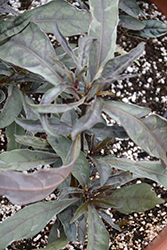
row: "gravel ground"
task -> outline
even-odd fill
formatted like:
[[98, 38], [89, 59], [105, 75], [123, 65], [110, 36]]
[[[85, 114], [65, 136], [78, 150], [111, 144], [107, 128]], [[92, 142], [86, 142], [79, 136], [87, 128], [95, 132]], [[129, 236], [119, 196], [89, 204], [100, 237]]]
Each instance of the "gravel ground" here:
[[[135, 63], [127, 69], [126, 73], [137, 73], [138, 77], [112, 83], [111, 90], [118, 98], [121, 97], [124, 102], [130, 101], [132, 103], [149, 106], [152, 111], [162, 116], [167, 109], [167, 56], [167, 36], [164, 36], [159, 38], [144, 40], [146, 43], [146, 50], [140, 58], [139, 60], [140, 66]], [[114, 222], [121, 226], [122, 232], [117, 231], [106, 224], [106, 226], [110, 235], [110, 250], [123, 249], [123, 250], [144, 249], [159, 233], [167, 223], [167, 202], [163, 204], [143, 213], [133, 213], [129, 215], [124, 215], [112, 209], [108, 210]], [[49, 232], [53, 223], [51, 222], [39, 234], [30, 239], [12, 243], [7, 249], [27, 249], [27, 250], [44, 247], [47, 243]], [[138, 154], [142, 150], [129, 140], [127, 141], [118, 141], [112, 145], [108, 146], [110, 150], [121, 157], [125, 156], [131, 159], [138, 159]], [[6, 198], [2, 197], [0, 200], [0, 219], [3, 221], [23, 207], [10, 204]], [[151, 19], [156, 19], [167, 23], [165, 17], [159, 12], [155, 6], [147, 1], [144, 4], [141, 0], [140, 6], [148, 17]], [[118, 36], [118, 44], [127, 51], [128, 51], [137, 45], [141, 40], [127, 36], [119, 29]], [[167, 196], [167, 190], [158, 184], [147, 179], [135, 180], [138, 182], [146, 182], [151, 185], [159, 197], [161, 197], [167, 201]], [[71, 242], [64, 250], [71, 249], [79, 250], [80, 249], [86, 249], [86, 241], [84, 246], [78, 242], [74, 243]], [[4, 134], [4, 130], [1, 130], [0, 143], [0, 148], [1, 152], [6, 150], [7, 139]], [[9, 0], [10, 4], [21, 12], [23, 11], [19, 1]], [[46, 0], [40, 1], [33, 1], [29, 8], [37, 6], [42, 3], [49, 2]], [[56, 192], [49, 197], [54, 200], [56, 196]], [[145, 159], [153, 160], [152, 158], [146, 157]]]

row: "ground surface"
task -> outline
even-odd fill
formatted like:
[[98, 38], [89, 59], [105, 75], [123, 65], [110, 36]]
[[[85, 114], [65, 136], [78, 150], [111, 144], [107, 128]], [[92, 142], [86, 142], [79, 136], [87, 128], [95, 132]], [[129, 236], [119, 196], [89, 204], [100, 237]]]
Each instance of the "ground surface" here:
[[[120, 95], [124, 102], [129, 101], [136, 104], [145, 105], [151, 108], [153, 112], [163, 115], [167, 108], [167, 78], [166, 74], [167, 70], [167, 36], [165, 36], [160, 38], [144, 40], [146, 43], [146, 49], [144, 54], [139, 58], [140, 66], [134, 63], [132, 66], [127, 69], [127, 73], [137, 73], [138, 77], [125, 80], [121, 82], [115, 82], [111, 87], [111, 91], [115, 93], [119, 99]], [[110, 209], [109, 212], [114, 222], [121, 226], [122, 232], [120, 233], [107, 225], [106, 226], [110, 235], [110, 249], [125, 249], [123, 250], [143, 249], [153, 238], [157, 236], [160, 231], [167, 223], [167, 202], [157, 206], [155, 208], [144, 213], [134, 213], [126, 216], [114, 210]], [[28, 250], [43, 247], [47, 244], [47, 240], [51, 225], [50, 223], [43, 231], [31, 239], [15, 242], [6, 249], [26, 249]], [[118, 155], [136, 159], [141, 149], [135, 146], [133, 142], [127, 141], [118, 141], [108, 148]], [[145, 3], [141, 3], [140, 6], [148, 17], [152, 19], [157, 19], [167, 23], [164, 16], [158, 11], [154, 5], [149, 3], [149, 1], [145, 1]], [[127, 36], [119, 29], [118, 38], [118, 44], [127, 51], [128, 51], [137, 45], [141, 40]], [[0, 209], [1, 209], [0, 218], [2, 221], [13, 214], [22, 207], [12, 206], [4, 196], [1, 200]], [[146, 182], [151, 185], [158, 195], [167, 200], [167, 190], [157, 184], [147, 179], [137, 180], [138, 182]], [[64, 250], [73, 249], [77, 250], [82, 249], [86, 249], [86, 245], [82, 245], [79, 243], [70, 243]], [[1, 133], [1, 142], [0, 144], [1, 150], [5, 150], [7, 141], [3, 130]], [[21, 9], [19, 1], [14, 1], [10, 0], [11, 5]], [[43, 1], [33, 1], [31, 6], [35, 7]]]

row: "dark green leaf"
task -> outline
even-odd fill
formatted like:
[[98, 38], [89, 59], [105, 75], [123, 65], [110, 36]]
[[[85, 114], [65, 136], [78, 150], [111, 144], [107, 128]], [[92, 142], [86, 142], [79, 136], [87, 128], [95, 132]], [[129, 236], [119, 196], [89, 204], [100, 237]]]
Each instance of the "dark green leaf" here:
[[0, 128], [3, 128], [11, 124], [14, 120], [16, 116], [18, 116], [22, 108], [22, 102], [21, 98], [20, 91], [17, 86], [13, 85], [14, 86], [9, 86], [8, 91], [8, 97], [1, 113], [0, 114]]
[[[49, 118], [48, 120], [49, 126], [50, 126], [52, 131], [56, 134], [69, 135], [71, 133], [72, 129], [73, 128], [69, 125], [65, 123], [60, 121], [59, 119], [55, 118]], [[45, 132], [45, 131], [40, 121], [41, 120], [35, 120], [37, 121], [26, 119], [16, 118], [15, 120], [17, 124], [18, 124], [26, 130], [30, 131], [34, 133], [41, 132]]]
[[33, 151], [26, 149], [17, 149], [9, 152], [4, 152], [0, 154], [0, 160], [1, 164], [0, 169], [3, 170], [15, 169], [16, 170], [27, 170], [31, 168], [33, 168], [39, 165], [42, 165], [54, 163], [59, 157], [56, 154], [52, 153], [34, 150]]
[[144, 50], [144, 47], [145, 43], [143, 42], [141, 42], [137, 47], [133, 49], [128, 53], [124, 55], [116, 57], [108, 61], [105, 65], [102, 72], [102, 77], [107, 78], [105, 77], [109, 77], [111, 78], [119, 75], [129, 66], [141, 55]]
[[128, 186], [123, 187], [114, 191], [112, 195], [108, 198], [109, 201], [115, 203], [119, 206], [117, 209], [119, 212], [127, 214], [134, 212], [143, 212], [152, 208], [156, 206], [155, 205], [163, 203], [164, 201], [156, 196], [156, 194], [151, 190], [151, 186], [145, 183], [140, 183], [142, 184], [136, 184]]
[[134, 33], [135, 35], [144, 37], [149, 38], [153, 38], [162, 36], [166, 34], [167, 32], [167, 25], [164, 23], [160, 21], [156, 20], [147, 20], [142, 22], [145, 24], [145, 28], [142, 30], [137, 31], [133, 31], [133, 35]]
[[0, 58], [5, 58], [5, 60], [24, 68], [34, 73], [39, 74], [54, 85], [56, 85], [63, 80], [63, 73], [59, 67], [52, 61], [51, 57], [58, 59], [52, 46], [48, 38], [40, 29], [35, 23], [30, 23], [23, 31], [13, 37], [1, 46], [0, 54]]
[[21, 146], [20, 144], [16, 142], [15, 137], [15, 135], [20, 135], [20, 136], [25, 134], [25, 132], [23, 128], [21, 127], [14, 121], [15, 122], [13, 122], [8, 126], [6, 130], [6, 134], [8, 138], [7, 151], [10, 151], [15, 149], [19, 149]]
[[166, 189], [167, 187], [167, 181], [166, 183], [167, 175], [167, 169], [165, 169], [160, 161], [141, 161], [135, 162], [128, 159], [125, 159], [107, 156], [107, 157], [104, 158], [104, 161], [106, 161], [106, 163], [110, 164], [110, 166], [115, 168], [117, 169], [121, 169], [125, 171], [128, 170], [134, 173], [135, 174], [139, 175], [140, 178], [148, 178], [162, 184]]
[[107, 61], [114, 57], [114, 53], [116, 44], [116, 31], [119, 18], [118, 17], [118, 0], [90, 0], [90, 8], [92, 16], [93, 17], [90, 26], [89, 33], [89, 37], [93, 37], [97, 39], [96, 40], [92, 42], [89, 58], [89, 66], [91, 78], [91, 80], [93, 79], [99, 70], [100, 67], [104, 65]]
[[86, 131], [86, 133], [90, 134], [94, 134], [98, 137], [102, 139], [107, 138], [105, 137], [109, 137], [116, 138], [125, 139], [129, 137], [123, 127], [115, 125], [111, 126], [108, 126], [103, 123], [97, 123], [94, 127]]
[[55, 222], [51, 229], [49, 236], [48, 243], [48, 244], [45, 249], [48, 250], [59, 250], [66, 246], [68, 242], [68, 240], [66, 236], [62, 227], [60, 228], [62, 229], [58, 228], [60, 234], [59, 238], [57, 235], [58, 233], [57, 231], [56, 222]]
[[111, 218], [108, 214], [101, 210], [98, 210], [98, 214], [113, 228], [119, 231], [120, 233], [121, 231], [121, 230], [119, 226], [113, 222]]
[[3, 249], [12, 242], [23, 238], [26, 236], [26, 238], [29, 238], [33, 236], [43, 229], [46, 225], [52, 218], [55, 215], [59, 213], [64, 210], [64, 209], [78, 200], [79, 199], [73, 198], [75, 199], [65, 199], [60, 201], [50, 202], [41, 202], [34, 204], [28, 206], [18, 212], [10, 218], [6, 220], [2, 223], [0, 225], [0, 235], [1, 249]]
[[98, 172], [100, 176], [100, 185], [103, 186], [105, 184], [109, 177], [111, 173], [111, 167], [107, 164], [105, 164], [105, 162], [102, 157], [90, 157], [93, 162], [97, 168], [98, 170]]
[[81, 218], [81, 214], [82, 216], [85, 212], [86, 211], [88, 210], [88, 204], [89, 203], [85, 202], [83, 203], [77, 208], [73, 217], [70, 222], [71, 223], [75, 222], [80, 216]]
[[[167, 123], [166, 119], [160, 117], [155, 115], [148, 116], [147, 118], [143, 119], [139, 119], [135, 118], [138, 117], [143, 113], [143, 117], [146, 113], [147, 115], [148, 109], [144, 108], [143, 107], [143, 112], [141, 112], [142, 108], [134, 105], [129, 106], [129, 108], [124, 104], [124, 108], [122, 107], [122, 103], [121, 103], [116, 107], [114, 102], [106, 102], [106, 105], [104, 105], [104, 111], [109, 115], [116, 121], [121, 123], [131, 139], [142, 148], [149, 154], [152, 156], [155, 156], [162, 159], [166, 162], [167, 162], [166, 148], [166, 136], [165, 138], [164, 133], [166, 134], [167, 128], [166, 130]], [[161, 129], [161, 125], [162, 127], [162, 132]]]
[[75, 212], [77, 208], [77, 206], [73, 205], [74, 206], [70, 206], [65, 209], [65, 210], [58, 214], [58, 217], [62, 224], [64, 229], [64, 231], [69, 241], [76, 241], [77, 237], [76, 233], [77, 231], [76, 224], [74, 223], [70, 223], [71, 220], [74, 215]]
[[145, 24], [141, 21], [133, 17], [125, 15], [120, 15], [119, 18], [120, 18], [119, 25], [120, 25], [125, 28], [132, 30], [141, 30], [145, 28]]
[[141, 11], [136, 1], [137, 0], [120, 0], [119, 3], [119, 8], [123, 10], [125, 12], [131, 16], [135, 17], [139, 17], [138, 16], [141, 12]]
[[89, 204], [88, 209], [88, 243], [87, 250], [100, 250], [98, 249], [108, 250], [109, 244], [109, 235], [102, 221], [96, 211], [96, 210], [92, 204]]
[[99, 118], [102, 112], [103, 106], [103, 100], [101, 99], [96, 99], [88, 109], [85, 115], [84, 115], [79, 119], [75, 125], [74, 124], [73, 130], [71, 134], [72, 138], [74, 138], [78, 135], [77, 134], [85, 130], [92, 128], [99, 120]]
[[80, 141], [78, 137], [72, 144], [62, 167], [46, 170], [40, 170], [34, 173], [30, 174], [26, 174], [14, 171], [5, 171], [0, 172], [0, 195], [6, 195], [12, 203], [19, 204], [26, 204], [41, 200], [47, 196], [60, 184], [66, 179], [72, 170], [74, 163], [78, 156], [80, 151]]

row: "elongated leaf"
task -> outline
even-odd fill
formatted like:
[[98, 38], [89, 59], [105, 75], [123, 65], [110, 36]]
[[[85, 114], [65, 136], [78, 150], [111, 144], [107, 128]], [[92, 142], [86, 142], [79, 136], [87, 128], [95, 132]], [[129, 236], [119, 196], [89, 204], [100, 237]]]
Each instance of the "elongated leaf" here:
[[103, 107], [103, 103], [102, 99], [98, 99], [94, 101], [94, 102], [88, 110], [87, 110], [86, 114], [81, 117], [74, 126], [71, 134], [72, 138], [74, 138], [78, 135], [77, 134], [85, 130], [89, 129], [95, 125], [99, 120], [99, 118], [101, 114]]
[[98, 214], [112, 227], [120, 232], [121, 232], [121, 228], [116, 224], [112, 221], [111, 217], [103, 211], [102, 210], [98, 210]]
[[120, 18], [119, 25], [120, 25], [125, 28], [133, 30], [141, 30], [145, 28], [145, 24], [141, 21], [133, 17], [125, 15], [120, 15], [119, 18]]
[[63, 113], [61, 117], [61, 121], [67, 123], [65, 124], [70, 124], [68, 125], [72, 126], [76, 123], [78, 119], [78, 115], [76, 113], [74, 109], [70, 109], [72, 110], [69, 110]]
[[44, 139], [39, 137], [31, 136], [24, 135], [22, 136], [16, 135], [15, 137], [15, 141], [20, 144], [23, 145], [30, 146], [34, 148], [46, 150], [51, 149], [51, 147], [47, 141], [47, 140]]
[[64, 229], [65, 234], [67, 237], [69, 241], [76, 241], [76, 235], [77, 231], [76, 224], [74, 223], [70, 223], [71, 220], [74, 215], [75, 212], [77, 208], [77, 206], [73, 205], [74, 206], [70, 206], [60, 213], [59, 212], [58, 217], [62, 224]]
[[[82, 186], [83, 187], [88, 184], [89, 178], [89, 165], [87, 160], [83, 152], [80, 152], [80, 154], [78, 158], [74, 164], [74, 169], [73, 167], [72, 173]], [[59, 136], [55, 137], [49, 135], [47, 138], [49, 143], [56, 152], [62, 159], [63, 163], [64, 162], [67, 152], [68, 152], [72, 142], [67, 138], [63, 136]]]
[[141, 12], [141, 11], [136, 1], [137, 0], [120, 0], [119, 3], [119, 8], [123, 10], [125, 12], [131, 16], [135, 17], [139, 17], [138, 16]]
[[142, 161], [134, 162], [128, 159], [117, 158], [108, 156], [103, 158], [103, 160], [111, 166], [109, 167], [114, 167], [117, 169], [121, 169], [125, 171], [129, 170], [130, 171], [140, 176], [140, 178], [148, 178], [162, 184], [166, 189], [167, 187], [167, 181], [166, 183], [167, 175], [167, 169], [165, 169], [160, 161]]
[[[131, 139], [142, 148], [149, 154], [152, 156], [156, 156], [158, 158], [162, 158], [166, 163], [167, 161], [167, 157], [166, 152], [167, 150], [165, 137], [166, 138], [163, 133], [167, 134], [166, 130], [166, 126], [167, 122], [166, 119], [154, 116], [154, 115], [150, 117], [152, 118], [138, 119], [136, 118], [137, 112], [136, 113], [134, 117], [132, 111], [137, 110], [135, 106], [134, 105], [134, 110], [133, 108], [126, 111], [121, 108], [121, 110], [118, 105], [116, 109], [116, 107], [114, 103], [110, 103], [110, 105], [108, 101], [106, 107], [104, 104], [104, 111], [109, 115], [115, 119], [122, 124]], [[146, 111], [147, 113], [147, 109], [143, 112], [143, 116]], [[161, 129], [161, 125], [162, 127], [162, 132]]]
[[53, 32], [52, 27], [53, 24], [57, 23], [59, 28], [61, 32], [64, 36], [70, 36], [86, 32], [88, 31], [88, 29], [91, 17], [90, 13], [84, 10], [77, 9], [76, 7], [63, 0], [55, 0], [57, 1], [52, 1], [33, 10], [31, 10], [30, 15], [34, 15], [35, 12], [36, 14], [31, 21], [35, 22], [45, 33], [51, 33]]
[[118, 21], [118, 0], [90, 0], [90, 8], [93, 19], [92, 19], [89, 32], [89, 36], [92, 37], [96, 38], [96, 40], [92, 42], [89, 58], [89, 65], [91, 77], [91, 79], [93, 79], [97, 73], [100, 67], [106, 63], [106, 62], [112, 58], [113, 58], [116, 45], [116, 32]]
[[78, 200], [79, 199], [75, 198], [73, 199], [65, 199], [60, 201], [50, 202], [41, 202], [34, 204], [28, 206], [18, 212], [10, 218], [6, 220], [2, 223], [0, 225], [0, 235], [1, 249], [3, 249], [13, 241], [18, 240], [25, 237], [28, 238], [32, 237], [45, 227], [46, 224], [51, 220], [53, 216], [59, 213], [67, 207], [72, 204]]
[[95, 38], [89, 37], [80, 37], [78, 42], [79, 44], [78, 53], [79, 59], [79, 63], [80, 61], [81, 66], [87, 65], [87, 59], [90, 49], [92, 43]]
[[[39, 74], [54, 85], [56, 85], [63, 80], [63, 73], [58, 67], [52, 60], [51, 57], [57, 58], [54, 50], [48, 38], [40, 29], [36, 24], [30, 23], [22, 32], [14, 36], [9, 40], [1, 46], [0, 54], [0, 58], [5, 58], [6, 61], [10, 62], [26, 69], [34, 73]], [[34, 38], [31, 41], [30, 38]]]
[[51, 231], [49, 235], [48, 244], [45, 249], [48, 250], [59, 250], [67, 245], [68, 241], [68, 240], [64, 232], [63, 228], [58, 228], [60, 232], [60, 237], [57, 236], [57, 227], [54, 225], [56, 224], [55, 222], [51, 229]]
[[116, 203], [119, 207], [117, 209], [119, 212], [127, 214], [129, 213], [136, 212], [143, 212], [146, 210], [153, 208], [155, 205], [163, 203], [164, 201], [156, 196], [155, 192], [151, 191], [151, 186], [145, 183], [140, 183], [142, 184], [135, 184], [130, 186], [126, 186], [116, 190], [113, 193], [109, 198], [110, 202], [112, 202]]
[[17, 149], [9, 152], [5, 152], [0, 154], [0, 170], [7, 170], [11, 169], [20, 170], [27, 170], [36, 166], [41, 165], [49, 164], [53, 163], [59, 158], [57, 154], [47, 152], [39, 151], [35, 150], [33, 151], [26, 149]]
[[128, 138], [128, 136], [126, 132], [123, 127], [114, 125], [112, 126], [108, 126], [103, 123], [98, 123], [90, 129], [85, 132], [89, 134], [94, 134], [100, 138], [104, 138], [103, 139], [106, 137], [119, 138], [124, 139]]
[[66, 104], [46, 104], [42, 105], [40, 104], [34, 105], [30, 104], [31, 107], [33, 107], [33, 110], [36, 112], [45, 114], [43, 113], [62, 113], [79, 106], [80, 105], [84, 102], [85, 98], [84, 96], [82, 99], [77, 102]]
[[19, 204], [26, 204], [41, 200], [51, 193], [56, 187], [64, 181], [72, 170], [75, 161], [79, 154], [80, 150], [80, 144], [78, 136], [77, 139], [73, 142], [66, 158], [63, 166], [59, 168], [47, 170], [40, 170], [32, 174], [26, 174], [13, 171], [0, 172], [0, 195], [6, 195], [12, 203]]
[[32, 108], [27, 104], [34, 104], [33, 100], [26, 95], [24, 95], [26, 94], [22, 95], [22, 102], [26, 118], [28, 119], [35, 120], [39, 119], [39, 114], [35, 113]]
[[167, 25], [164, 23], [160, 21], [156, 20], [147, 20], [142, 22], [145, 24], [145, 28], [142, 30], [137, 31], [133, 31], [133, 34], [144, 37], [149, 38], [153, 38], [162, 36], [166, 34], [167, 32]]
[[133, 49], [128, 53], [124, 55], [116, 57], [110, 60], [106, 63], [102, 72], [102, 77], [107, 78], [105, 77], [109, 77], [111, 78], [117, 76], [121, 73], [129, 66], [141, 55], [144, 50], [144, 47], [145, 43], [143, 42], [141, 42], [137, 47]]
[[83, 218], [84, 219], [79, 220], [78, 223], [77, 232], [78, 240], [82, 242], [83, 243], [84, 243], [86, 235], [87, 235], [87, 212], [85, 212]]
[[20, 135], [20, 136], [25, 134], [25, 132], [23, 128], [18, 125], [14, 120], [7, 128], [6, 130], [6, 134], [8, 138], [7, 151], [10, 151], [15, 149], [19, 149], [21, 146], [20, 144], [15, 141], [15, 134]]
[[17, 86], [13, 85], [14, 86], [9, 86], [8, 93], [8, 97], [1, 113], [0, 114], [0, 128], [3, 128], [11, 124], [14, 120], [16, 116], [18, 116], [22, 108], [22, 102], [19, 89], [18, 90]]
[[0, 91], [0, 103], [1, 103], [5, 100], [6, 96], [4, 92], [1, 90]]
[[109, 235], [102, 221], [96, 211], [96, 210], [92, 204], [89, 204], [88, 209], [88, 243], [87, 250], [98, 250], [100, 249], [107, 250], [109, 246]]
[[[55, 118], [49, 118], [48, 121], [49, 125], [54, 133], [56, 134], [69, 135], [71, 133], [72, 129], [73, 128], [69, 125], [65, 123], [60, 121], [59, 119]], [[26, 119], [16, 118], [15, 120], [17, 124], [18, 124], [25, 129], [34, 133], [41, 132], [45, 132], [45, 131], [40, 121], [41, 120], [35, 120], [37, 121]]]
[[85, 212], [86, 211], [88, 210], [88, 202], [85, 202], [83, 203], [77, 208], [73, 217], [70, 222], [71, 223], [75, 222], [80, 216], [81, 218], [81, 214], [82, 216]]
[[90, 157], [93, 162], [94, 163], [98, 170], [98, 172], [100, 176], [100, 185], [103, 186], [105, 184], [109, 177], [111, 173], [111, 167], [107, 165], [109, 164], [105, 164], [105, 162], [102, 157]]
[[0, 25], [0, 41], [2, 41], [20, 32], [28, 25], [32, 18], [27, 11], [23, 14], [25, 15], [20, 15], [14, 18], [10, 19], [10, 18], [6, 20], [1, 20]]

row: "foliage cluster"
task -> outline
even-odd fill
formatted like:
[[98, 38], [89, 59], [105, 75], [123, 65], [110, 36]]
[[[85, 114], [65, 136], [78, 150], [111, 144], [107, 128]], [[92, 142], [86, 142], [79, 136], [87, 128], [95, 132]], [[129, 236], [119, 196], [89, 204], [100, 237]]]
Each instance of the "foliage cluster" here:
[[[149, 185], [144, 183], [132, 185], [123, 185], [135, 179], [146, 177], [159, 183], [167, 188], [166, 178], [167, 174], [167, 119], [151, 113], [150, 109], [128, 103], [109, 100], [108, 97], [114, 95], [108, 90], [113, 81], [128, 77], [122, 72], [141, 55], [144, 49], [143, 41], [134, 49], [127, 53], [116, 46], [117, 28], [119, 24], [125, 32], [144, 37], [155, 37], [167, 33], [167, 26], [161, 22], [148, 20], [140, 21], [138, 15], [144, 15], [138, 6], [135, 0], [100, 0], [78, 1], [80, 9], [63, 0], [56, 0], [19, 15], [8, 6], [5, 1], [1, 0], [0, 39], [0, 100], [3, 106], [0, 115], [0, 128], [6, 128], [6, 134], [9, 139], [6, 152], [0, 154], [0, 195], [6, 196], [12, 203], [22, 205], [29, 204], [12, 217], [4, 221], [0, 226], [0, 249], [2, 250], [13, 241], [34, 236], [57, 214], [57, 219], [51, 230], [46, 249], [59, 249], [65, 246], [68, 241], [83, 241], [88, 234], [88, 242], [87, 249], [108, 249], [109, 243], [109, 235], [103, 221], [115, 228], [121, 230], [111, 219], [105, 210], [111, 207], [122, 213], [140, 212], [151, 208], [163, 202], [151, 189]], [[119, 158], [109, 153], [104, 155], [100, 153], [112, 138], [126, 139], [130, 138], [151, 156], [157, 157], [156, 161], [142, 161], [136, 162], [123, 158]], [[68, 43], [66, 37], [81, 34], [77, 46]], [[43, 200], [57, 188], [60, 193], [55, 201], [47, 201]], [[59, 43], [57, 48], [53, 47], [48, 37], [48, 33], [53, 33]], [[112, 126], [106, 123], [106, 115], [118, 123]], [[41, 169], [35, 171], [37, 167], [50, 164], [50, 169]], [[119, 16], [119, 8], [124, 14]]]

